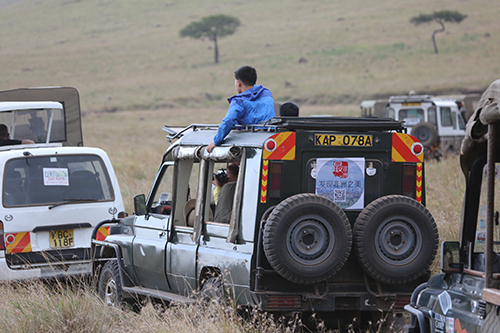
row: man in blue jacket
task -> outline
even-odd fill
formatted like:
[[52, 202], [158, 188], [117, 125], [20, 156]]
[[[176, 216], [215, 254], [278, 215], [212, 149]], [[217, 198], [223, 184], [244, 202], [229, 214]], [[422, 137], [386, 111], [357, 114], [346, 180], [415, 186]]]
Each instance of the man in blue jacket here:
[[236, 125], [243, 125], [256, 124], [259, 122], [268, 120], [275, 117], [274, 101], [271, 92], [266, 88], [260, 85], [256, 85], [257, 77], [256, 70], [252, 67], [248, 66], [244, 66], [235, 71], [235, 87], [238, 94], [228, 99], [230, 105], [226, 115], [222, 121], [216, 134], [213, 141], [206, 147], [209, 154], [215, 147], [220, 145], [231, 130]]

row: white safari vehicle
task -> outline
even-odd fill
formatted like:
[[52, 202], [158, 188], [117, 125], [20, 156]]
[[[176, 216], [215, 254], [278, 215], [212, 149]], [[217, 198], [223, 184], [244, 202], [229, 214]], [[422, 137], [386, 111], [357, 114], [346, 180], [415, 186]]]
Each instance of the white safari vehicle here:
[[[90, 274], [90, 240], [94, 225], [103, 220], [113, 220], [124, 209], [119, 187], [112, 165], [106, 153], [98, 148], [83, 147], [78, 92], [73, 88], [40, 88], [36, 89], [20, 89], [0, 92], [0, 122], [8, 127], [11, 139], [32, 139], [36, 144], [0, 146], [0, 280], [17, 280], [29, 278], [51, 278], [61, 276]], [[107, 229], [100, 229], [97, 236], [105, 239]]]

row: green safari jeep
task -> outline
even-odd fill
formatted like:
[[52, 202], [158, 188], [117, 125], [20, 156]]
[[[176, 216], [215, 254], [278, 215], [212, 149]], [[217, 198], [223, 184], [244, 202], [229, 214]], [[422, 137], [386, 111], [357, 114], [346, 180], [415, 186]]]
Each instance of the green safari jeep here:
[[[413, 289], [430, 278], [429, 268], [437, 251], [438, 235], [434, 219], [425, 207], [424, 148], [416, 138], [406, 134], [401, 122], [389, 119], [324, 117], [285, 117], [252, 126], [243, 126], [231, 132], [223, 143], [208, 154], [205, 148], [212, 141], [217, 129], [216, 125], [192, 125], [179, 131], [164, 127], [172, 143], [166, 151], [148, 196], [140, 195], [134, 198], [135, 214], [114, 223], [103, 221], [96, 228], [109, 224], [109, 234], [103, 241], [93, 240], [94, 272], [99, 275], [99, 293], [110, 305], [142, 296], [160, 298], [167, 301], [192, 302], [198, 294], [233, 298], [237, 304], [284, 315], [302, 313], [304, 318], [313, 313], [342, 330], [354, 322], [362, 328], [391, 313], [394, 325], [404, 325], [403, 306], [408, 303]], [[217, 207], [212, 190], [213, 177], [227, 168], [228, 164], [236, 164], [239, 168], [228, 220], [217, 220]]]

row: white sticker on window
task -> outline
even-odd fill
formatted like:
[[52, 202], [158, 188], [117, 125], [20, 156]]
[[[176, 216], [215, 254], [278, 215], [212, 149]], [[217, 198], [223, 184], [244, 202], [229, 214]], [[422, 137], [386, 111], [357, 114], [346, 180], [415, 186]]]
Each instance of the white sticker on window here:
[[46, 186], [69, 186], [68, 168], [43, 168], [44, 184]]
[[325, 196], [338, 204], [340, 208], [349, 209], [360, 209], [364, 208], [364, 178], [365, 158], [319, 158], [317, 164], [316, 193]]

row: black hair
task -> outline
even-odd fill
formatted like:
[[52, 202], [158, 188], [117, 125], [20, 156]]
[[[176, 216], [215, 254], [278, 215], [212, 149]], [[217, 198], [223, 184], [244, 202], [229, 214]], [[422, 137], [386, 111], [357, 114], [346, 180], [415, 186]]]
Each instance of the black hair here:
[[288, 102], [281, 105], [280, 108], [279, 113], [280, 111], [280, 116], [299, 116], [299, 108], [296, 104], [291, 102]]
[[237, 177], [239, 172], [239, 166], [236, 164], [232, 163], [232, 164], [227, 165], [227, 169], [230, 170], [233, 175], [233, 176]]
[[4, 138], [5, 139], [7, 138], [9, 134], [7, 126], [4, 124], [0, 124], [0, 138]]
[[248, 66], [243, 66], [234, 72], [235, 78], [236, 80], [240, 80], [243, 84], [247, 86], [254, 86], [257, 80], [257, 73], [255, 69], [255, 68]]

